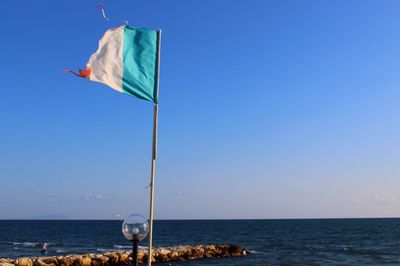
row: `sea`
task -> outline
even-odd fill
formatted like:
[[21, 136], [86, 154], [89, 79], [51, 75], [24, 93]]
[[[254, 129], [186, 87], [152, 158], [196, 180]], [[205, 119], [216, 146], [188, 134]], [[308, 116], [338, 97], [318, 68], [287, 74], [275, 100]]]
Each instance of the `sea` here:
[[[237, 258], [223, 258], [162, 264], [157, 265], [290, 265], [325, 265], [329, 264], [354, 265], [400, 265], [400, 218], [386, 218], [384, 219], [305, 219], [269, 220], [155, 220], [153, 241], [154, 245], [163, 247], [187, 244], [220, 244], [227, 243], [239, 245], [252, 251], [249, 256]], [[36, 256], [40, 255], [40, 241], [47, 241], [50, 255], [77, 254], [91, 252], [101, 252], [111, 250], [130, 250], [131, 246], [129, 241], [125, 240], [121, 232], [122, 221], [112, 220], [0, 220], [0, 257], [11, 257]], [[144, 241], [140, 244], [145, 247], [148, 243]]]

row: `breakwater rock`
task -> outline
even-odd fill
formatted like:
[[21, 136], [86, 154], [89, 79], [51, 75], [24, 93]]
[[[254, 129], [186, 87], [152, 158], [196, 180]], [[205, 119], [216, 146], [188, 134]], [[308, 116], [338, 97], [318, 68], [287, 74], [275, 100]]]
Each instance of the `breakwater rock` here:
[[[111, 251], [99, 254], [95, 253], [80, 254], [76, 254], [60, 256], [32, 257], [20, 258], [14, 259], [0, 258], [0, 266], [106, 266], [131, 264], [131, 251]], [[234, 257], [245, 256], [250, 253], [247, 249], [238, 246], [227, 244], [222, 245], [187, 245], [164, 248], [158, 247], [153, 249], [151, 261], [154, 262], [164, 262], [190, 260], [208, 258]], [[139, 263], [144, 263], [148, 261], [147, 249], [140, 249], [138, 255]]]

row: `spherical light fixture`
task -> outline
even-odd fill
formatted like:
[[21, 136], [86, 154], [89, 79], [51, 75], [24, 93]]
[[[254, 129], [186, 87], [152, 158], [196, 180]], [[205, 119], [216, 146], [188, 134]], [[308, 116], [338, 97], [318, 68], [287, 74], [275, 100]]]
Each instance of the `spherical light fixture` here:
[[143, 217], [142, 215], [136, 214], [132, 214], [125, 219], [122, 225], [122, 232], [126, 239], [130, 241], [132, 241], [133, 246], [132, 253], [133, 263], [134, 265], [138, 265], [138, 248], [139, 242], [146, 238], [147, 235], [149, 231], [149, 225], [148, 220]]

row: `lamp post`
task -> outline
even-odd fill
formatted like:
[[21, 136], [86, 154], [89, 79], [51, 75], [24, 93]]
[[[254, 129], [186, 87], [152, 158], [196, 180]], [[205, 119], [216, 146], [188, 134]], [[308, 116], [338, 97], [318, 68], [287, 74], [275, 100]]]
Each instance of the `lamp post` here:
[[132, 264], [137, 266], [138, 264], [138, 250], [139, 242], [143, 240], [147, 235], [149, 231], [149, 225], [148, 220], [147, 220], [142, 216], [138, 214], [132, 214], [125, 219], [122, 225], [122, 230], [123, 234], [127, 240], [132, 241]]

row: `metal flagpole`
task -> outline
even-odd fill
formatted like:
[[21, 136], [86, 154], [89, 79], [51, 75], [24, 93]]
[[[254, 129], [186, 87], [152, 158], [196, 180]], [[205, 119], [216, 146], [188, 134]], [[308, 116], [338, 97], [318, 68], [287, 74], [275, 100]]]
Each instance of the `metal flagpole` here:
[[[152, 250], [152, 245], [153, 223], [154, 201], [154, 184], [155, 168], [155, 164], [157, 156], [157, 144], [158, 122], [158, 103], [154, 103], [154, 108], [153, 133], [152, 148], [152, 155], [151, 174], [151, 178], [150, 189], [151, 187], [150, 196], [150, 203], [149, 226], [149, 234], [148, 257], [148, 261], [146, 265], [151, 266]], [[157, 30], [157, 61], [158, 67], [157, 71], [156, 92], [156, 99], [158, 99], [159, 78], [160, 66], [160, 54], [161, 34], [161, 30]]]

